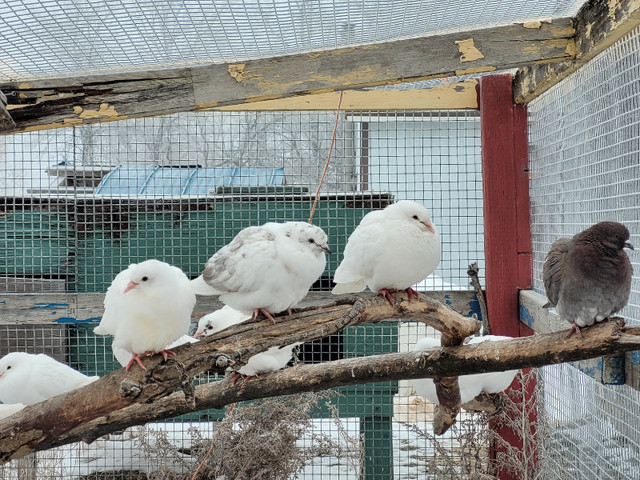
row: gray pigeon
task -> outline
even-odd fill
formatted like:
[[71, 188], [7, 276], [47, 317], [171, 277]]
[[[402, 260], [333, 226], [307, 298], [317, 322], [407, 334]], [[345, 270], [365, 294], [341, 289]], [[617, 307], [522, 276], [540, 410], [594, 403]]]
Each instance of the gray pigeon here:
[[633, 269], [624, 248], [634, 249], [629, 242], [629, 231], [623, 224], [608, 221], [598, 223], [570, 238], [560, 238], [553, 243], [543, 266], [543, 279], [550, 306], [555, 306], [559, 316], [573, 324], [569, 332], [568, 337], [574, 332], [581, 337], [580, 327], [589, 326], [602, 321], [620, 310], [626, 305], [629, 298]]

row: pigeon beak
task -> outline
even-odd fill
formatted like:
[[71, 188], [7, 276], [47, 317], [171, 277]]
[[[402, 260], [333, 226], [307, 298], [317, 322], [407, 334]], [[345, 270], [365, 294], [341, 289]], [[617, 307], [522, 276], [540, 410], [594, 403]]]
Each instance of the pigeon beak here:
[[203, 335], [204, 333], [204, 329], [203, 331], [197, 332], [195, 332], [194, 337], [196, 339], [197, 339]]
[[127, 284], [127, 285], [124, 291], [124, 293], [126, 293], [131, 290], [138, 286], [138, 283], [131, 281]]
[[624, 248], [629, 248], [631, 250], [635, 250], [633, 246], [630, 242], [626, 242], [624, 245]]
[[430, 222], [423, 222], [425, 221], [421, 222], [430, 232], [435, 234], [436, 233], [435, 229], [432, 224], [428, 223]]
[[328, 254], [332, 254], [332, 252], [328, 246], [328, 245], [325, 244], [320, 246], [323, 251]]

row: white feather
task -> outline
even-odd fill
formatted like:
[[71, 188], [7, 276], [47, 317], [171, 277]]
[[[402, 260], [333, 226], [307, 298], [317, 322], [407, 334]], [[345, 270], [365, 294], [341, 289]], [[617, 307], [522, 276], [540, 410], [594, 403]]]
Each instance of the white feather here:
[[[493, 372], [458, 376], [458, 380], [462, 404], [466, 403], [472, 400], [481, 393], [498, 393], [505, 390], [511, 383], [518, 370], [511, 370], [503, 372]], [[436, 404], [439, 404], [433, 380], [429, 378], [413, 380], [414, 388], [417, 394]], [[425, 337], [418, 341], [414, 347], [414, 351], [418, 352], [425, 351], [440, 347], [440, 339], [429, 337]], [[488, 335], [483, 337], [474, 337], [467, 341], [468, 344], [475, 344], [487, 341], [499, 341], [511, 338], [508, 337]]]

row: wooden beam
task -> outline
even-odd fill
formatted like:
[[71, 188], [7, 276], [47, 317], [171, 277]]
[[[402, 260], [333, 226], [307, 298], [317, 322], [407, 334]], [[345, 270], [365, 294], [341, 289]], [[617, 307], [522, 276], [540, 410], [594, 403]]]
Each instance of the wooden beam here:
[[487, 304], [491, 334], [514, 336], [533, 333], [521, 331], [518, 320], [518, 290], [531, 287], [531, 242], [530, 238], [527, 157], [526, 109], [512, 105], [512, 78], [509, 74], [481, 77], [479, 90], [480, 106], [483, 180]]
[[589, 0], [581, 9], [574, 19], [575, 31], [575, 58], [558, 63], [536, 64], [523, 67], [518, 70], [514, 82], [514, 99], [516, 103], [528, 103], [576, 70], [624, 36], [640, 24], [640, 2], [636, 0]]
[[[344, 92], [342, 101], [341, 110], [346, 111], [383, 110], [431, 110], [474, 109], [478, 108], [476, 89], [478, 82], [475, 78], [464, 81], [440, 85], [427, 89], [401, 90], [348, 90]], [[215, 107], [211, 110], [228, 111], [262, 111], [335, 110], [338, 103], [339, 91], [330, 93], [305, 95], [251, 103], [235, 106]]]
[[[530, 288], [531, 278], [531, 248], [528, 193], [526, 107], [512, 105], [512, 75], [483, 76], [480, 80], [479, 96], [481, 127], [483, 182], [487, 305], [491, 333], [516, 337], [530, 335], [534, 333], [518, 321], [518, 288]], [[510, 448], [520, 451], [525, 449], [521, 434], [511, 428], [493, 423], [489, 424]], [[516, 480], [518, 476], [503, 468], [497, 473], [500, 480]], [[505, 447], [494, 443], [491, 447], [491, 454], [494, 459], [499, 452], [505, 453]], [[534, 395], [535, 381], [519, 387], [527, 390], [527, 397]], [[529, 412], [530, 425], [536, 425], [536, 412]]]
[[[41, 325], [65, 323], [69, 324], [99, 322], [104, 310], [104, 293], [9, 293], [0, 295], [0, 325], [5, 324], [16, 325], [28, 323]], [[434, 291], [420, 293], [424, 296], [447, 305], [451, 309], [466, 317], [477, 313], [477, 299], [473, 291]], [[318, 307], [336, 302], [336, 296], [328, 292], [311, 292], [295, 307], [299, 308]], [[223, 305], [216, 297], [198, 296], [193, 315], [194, 322], [205, 314], [221, 309]], [[370, 296], [369, 292], [352, 295], [361, 298], [366, 298]]]
[[189, 68], [22, 81], [0, 84], [0, 90], [6, 93], [9, 100], [7, 108], [17, 125], [3, 128], [2, 133], [18, 132], [188, 111], [193, 111], [317, 93], [321, 93], [434, 78], [507, 69], [539, 62], [550, 62], [571, 59], [574, 53], [572, 20], [564, 17], [531, 29], [530, 24], [514, 24], [489, 28], [405, 39], [384, 43], [226, 64], [214, 64]]

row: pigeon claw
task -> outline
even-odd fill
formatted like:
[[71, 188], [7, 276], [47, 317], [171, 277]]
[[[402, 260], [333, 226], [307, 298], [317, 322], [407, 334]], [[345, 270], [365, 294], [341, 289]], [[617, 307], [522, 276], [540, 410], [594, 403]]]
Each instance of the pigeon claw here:
[[395, 301], [392, 295], [391, 294], [392, 292], [396, 292], [398, 290], [393, 289], [389, 289], [383, 288], [378, 291], [378, 294], [383, 296], [387, 298], [391, 305], [395, 305]]
[[262, 308], [256, 308], [258, 309], [254, 309], [253, 316], [253, 320], [255, 320], [261, 312], [266, 318], [268, 318], [275, 325], [276, 321], [274, 317], [266, 310]]
[[420, 297], [418, 292], [412, 288], [410, 287], [406, 289], [406, 291], [408, 295], [408, 299], [409, 303], [411, 302], [413, 298], [415, 298], [419, 300]]
[[252, 378], [252, 376], [246, 375], [239, 373], [235, 373], [231, 374], [232, 384], [235, 385], [238, 380], [241, 379], [245, 382]]
[[582, 339], [583, 338], [581, 332], [580, 327], [576, 324], [574, 323], [568, 333], [567, 338], [571, 337], [574, 332], [576, 333], [576, 336]]
[[145, 371], [147, 370], [140, 358], [141, 357], [134, 353], [132, 353], [132, 357], [125, 367], [126, 371], [128, 372], [133, 364], [136, 363]]
[[169, 355], [174, 356], [176, 356], [175, 352], [174, 352], [171, 350], [166, 349], [159, 352], [158, 353], [162, 354], [163, 357], [165, 361], [167, 360]]

